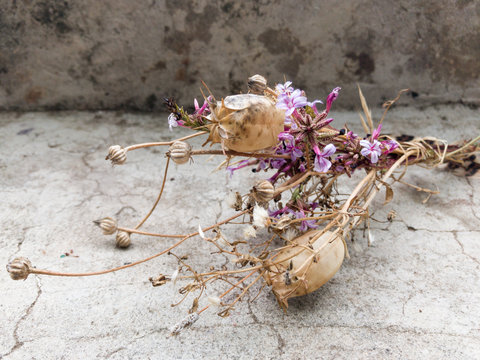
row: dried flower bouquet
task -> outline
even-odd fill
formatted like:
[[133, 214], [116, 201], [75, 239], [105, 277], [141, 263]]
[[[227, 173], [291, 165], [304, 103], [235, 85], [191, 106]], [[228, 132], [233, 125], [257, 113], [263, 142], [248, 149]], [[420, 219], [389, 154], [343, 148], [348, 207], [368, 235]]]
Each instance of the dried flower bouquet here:
[[[133, 228], [123, 227], [110, 217], [95, 221], [106, 236], [116, 234], [116, 246], [129, 247], [132, 235], [179, 239], [174, 244], [145, 259], [111, 269], [88, 273], [66, 273], [36, 269], [27, 258], [16, 258], [6, 266], [13, 280], [25, 279], [31, 274], [62, 276], [93, 276], [121, 270], [166, 254], [177, 257], [178, 269], [149, 279], [154, 287], [184, 279], [190, 282], [178, 290], [183, 297], [179, 303], [191, 295], [193, 299], [190, 314], [170, 330], [174, 335], [194, 323], [205, 310], [214, 307], [219, 316], [228, 316], [236, 304], [258, 283], [261, 290], [267, 287], [274, 293], [282, 309], [287, 310], [289, 298], [304, 295], [316, 290], [332, 278], [348, 255], [348, 243], [351, 231], [363, 223], [369, 226], [369, 207], [381, 188], [385, 188], [385, 204], [393, 199], [392, 183], [401, 182], [408, 166], [416, 164], [432, 168], [444, 164], [451, 169], [463, 168], [467, 176], [475, 174], [480, 167], [475, 161], [475, 154], [480, 148], [480, 137], [454, 145], [435, 138], [393, 137], [381, 133], [383, 121], [389, 109], [405, 90], [401, 91], [395, 99], [384, 104], [385, 110], [381, 119], [375, 125], [360, 88], [359, 92], [364, 115], [360, 117], [366, 136], [355, 135], [346, 125], [338, 130], [328, 114], [341, 89], [337, 87], [327, 96], [324, 110], [318, 110], [321, 100], [308, 101], [304, 91], [292, 88], [292, 83], [279, 84], [271, 90], [264, 77], [256, 75], [248, 79], [248, 93], [228, 96], [218, 101], [209, 91], [201, 106], [194, 100], [195, 111], [190, 115], [172, 99], [165, 99], [169, 112], [168, 123], [171, 129], [180, 126], [192, 129], [194, 134], [173, 141], [132, 145], [124, 148], [118, 145], [111, 146], [106, 159], [117, 165], [125, 164], [128, 151], [155, 146], [168, 146], [164, 176], [160, 192], [149, 213]], [[266, 173], [269, 177], [258, 182], [247, 194], [231, 193], [227, 201], [237, 214], [189, 234], [165, 234], [145, 232], [140, 229], [155, 210], [163, 194], [170, 162], [187, 165], [195, 156], [218, 155], [226, 157], [218, 168], [224, 168], [233, 176], [239, 169], [248, 168], [257, 173]], [[198, 271], [172, 251], [194, 236], [212, 245], [215, 252], [232, 258], [232, 266]], [[338, 193], [338, 183], [355, 173], [362, 173], [362, 178], [348, 195]], [[208, 304], [199, 305], [206, 289], [213, 281], [226, 283], [225, 291], [217, 296], [208, 296]], [[220, 149], [193, 149], [187, 140], [197, 136], [207, 136], [205, 143], [220, 144]], [[227, 225], [239, 227], [236, 238], [228, 240], [221, 230]], [[429, 196], [437, 192], [410, 185]], [[252, 241], [263, 228], [262, 242]], [[243, 220], [240, 224], [233, 222], [237, 219]], [[225, 296], [234, 292], [233, 298]]]

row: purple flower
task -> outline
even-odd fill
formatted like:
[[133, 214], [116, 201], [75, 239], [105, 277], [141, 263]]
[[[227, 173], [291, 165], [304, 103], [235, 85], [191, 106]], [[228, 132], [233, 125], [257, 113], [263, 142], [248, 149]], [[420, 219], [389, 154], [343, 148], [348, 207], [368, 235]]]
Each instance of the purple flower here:
[[170, 131], [173, 131], [173, 128], [178, 126], [177, 118], [176, 118], [175, 114], [171, 113], [168, 117], [168, 123]]
[[289, 151], [292, 161], [296, 161], [299, 158], [303, 156], [303, 152], [298, 148], [294, 146], [293, 146], [289, 148], [287, 146], [287, 148]]
[[195, 114], [200, 115], [201, 115], [205, 112], [203, 111], [209, 111], [208, 107], [208, 103], [207, 100], [205, 100], [203, 105], [200, 108], [197, 99], [194, 99]]
[[349, 131], [346, 135], [347, 140], [352, 141], [358, 138], [358, 135], [354, 133], [351, 131]]
[[370, 142], [366, 140], [360, 140], [360, 145], [364, 148], [361, 150], [361, 154], [366, 157], [370, 156], [370, 160], [372, 164], [373, 164], [377, 163], [378, 159], [381, 154], [380, 144], [377, 140], [373, 140], [373, 143]]
[[279, 94], [283, 94], [290, 93], [294, 91], [294, 88], [290, 86], [293, 83], [290, 81], [288, 81], [284, 84], [277, 84], [276, 86], [276, 90]]
[[[316, 224], [315, 220], [303, 220], [302, 222], [301, 220], [301, 225], [299, 229], [301, 232], [308, 230], [308, 228], [310, 228], [314, 229], [318, 227]], [[294, 214], [297, 219], [304, 218], [306, 217], [304, 212], [301, 210], [299, 211], [294, 213]]]
[[396, 141], [392, 140], [385, 140], [387, 141], [382, 141], [381, 144], [382, 151], [386, 154], [390, 153], [396, 149], [397, 147], [398, 149], [398, 144]]
[[296, 89], [290, 94], [282, 94], [278, 96], [276, 107], [286, 111], [285, 114], [287, 118], [292, 115], [296, 108], [300, 108], [306, 106], [308, 102], [306, 97], [302, 95], [302, 90]]
[[335, 101], [338, 96], [339, 92], [342, 89], [339, 87], [337, 87], [332, 90], [332, 91], [328, 96], [326, 101], [327, 103], [326, 107], [325, 112], [328, 113], [330, 109], [333, 102], [334, 101]]
[[[332, 144], [328, 144], [323, 150], [322, 152], [317, 152], [318, 150], [314, 151], [317, 153], [314, 164], [315, 162], [314, 170], [317, 172], [323, 173], [327, 172], [330, 168], [332, 164], [331, 163], [327, 158], [331, 156], [335, 153], [336, 149], [336, 147]], [[318, 147], [315, 148], [318, 149]]]
[[278, 135], [278, 139], [281, 141], [285, 141], [287, 143], [292, 143], [294, 139], [293, 135], [292, 135], [287, 131], [283, 131]]
[[280, 169], [286, 164], [286, 160], [282, 159], [279, 159], [277, 158], [270, 161], [270, 163], [271, 167], [276, 169]]
[[374, 130], [372, 136], [372, 140], [377, 140], [380, 134], [380, 132], [382, 128], [382, 124], [379, 124], [378, 128]]
[[231, 177], [232, 177], [235, 171], [248, 166], [252, 165], [256, 163], [256, 159], [250, 160], [246, 159], [248, 160], [243, 160], [239, 162], [236, 165], [238, 166], [229, 166], [225, 169], [229, 172], [230, 176]]
[[315, 100], [312, 102], [307, 102], [307, 106], [311, 107], [313, 109], [315, 114], [318, 115], [319, 113], [317, 108], [315, 104], [319, 103], [322, 104], [324, 103], [320, 100]]

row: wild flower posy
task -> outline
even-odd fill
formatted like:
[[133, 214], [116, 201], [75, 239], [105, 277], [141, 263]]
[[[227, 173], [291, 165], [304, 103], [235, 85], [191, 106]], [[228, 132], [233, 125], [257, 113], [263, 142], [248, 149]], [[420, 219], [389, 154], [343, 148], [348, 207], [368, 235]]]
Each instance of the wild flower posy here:
[[[237, 171], [244, 168], [250, 168], [255, 172], [273, 170], [274, 172], [268, 180], [275, 186], [280, 180], [284, 181], [311, 170], [317, 174], [350, 175], [357, 169], [388, 169], [398, 158], [388, 156], [399, 146], [395, 141], [380, 135], [381, 125], [370, 135], [362, 138], [347, 128], [337, 129], [332, 126], [333, 118], [328, 117], [333, 103], [340, 94], [341, 88], [337, 87], [332, 90], [325, 100], [325, 107], [322, 111], [316, 107], [324, 102], [320, 100], [309, 101], [304, 91], [293, 87], [290, 80], [283, 84], [279, 84], [275, 87], [276, 107], [285, 111], [284, 129], [278, 136], [278, 144], [270, 151], [276, 155], [288, 155], [281, 158], [276, 157], [252, 158], [239, 161], [225, 168], [231, 176]], [[293, 192], [292, 196], [285, 206], [270, 210], [270, 216], [277, 219], [285, 215], [298, 219], [304, 218], [319, 205], [309, 200], [307, 195], [303, 196], [303, 190], [300, 186]], [[195, 111], [191, 116], [182, 111], [181, 117], [172, 112], [168, 120], [170, 127], [182, 126], [197, 129], [207, 121], [201, 119], [210, 113], [209, 104], [212, 98], [207, 98], [201, 108], [195, 98], [194, 103]], [[316, 227], [314, 220], [304, 220], [298, 228], [302, 232]]]

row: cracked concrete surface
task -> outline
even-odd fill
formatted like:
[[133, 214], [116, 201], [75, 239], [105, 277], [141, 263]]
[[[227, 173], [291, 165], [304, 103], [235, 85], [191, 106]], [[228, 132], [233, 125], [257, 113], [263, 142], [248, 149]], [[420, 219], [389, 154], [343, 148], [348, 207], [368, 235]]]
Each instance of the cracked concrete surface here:
[[[355, 232], [355, 242], [350, 245], [350, 256], [334, 278], [317, 292], [291, 301], [288, 314], [283, 313], [270, 293], [264, 292], [253, 302], [241, 301], [229, 318], [221, 318], [207, 310], [193, 327], [175, 338], [167, 337], [169, 328], [185, 315], [190, 303], [171, 308], [175, 289], [169, 285], [153, 289], [147, 278], [163, 273], [171, 274], [177, 265], [174, 257], [165, 256], [133, 268], [99, 277], [81, 278], [30, 277], [25, 281], [13, 282], [5, 271], [0, 272], [2, 295], [0, 299], [0, 356], [5, 359], [96, 358], [104, 359], [145, 358], [263, 358], [267, 359], [340, 358], [425, 358], [472, 359], [480, 357], [480, 203], [478, 178], [462, 178], [440, 169], [431, 170], [410, 167], [405, 180], [416, 185], [441, 190], [423, 205], [425, 195], [402, 184], [396, 184], [394, 200], [383, 208], [381, 194], [373, 207], [375, 220], [371, 222], [374, 240], [370, 248], [361, 229]], [[151, 208], [163, 175], [164, 149], [150, 148], [129, 153], [126, 165], [113, 168], [103, 159], [109, 145], [161, 141], [186, 134], [182, 129], [170, 134], [166, 126], [166, 114], [138, 115], [102, 112], [90, 113], [0, 113], [0, 132], [1, 206], [0, 264], [16, 256], [27, 256], [36, 267], [73, 272], [105, 269], [146, 257], [164, 248], [170, 241], [132, 236], [133, 245], [127, 250], [115, 249], [113, 237], [102, 236], [90, 221], [105, 216], [115, 216], [123, 226], [131, 226]], [[262, 175], [243, 172], [230, 179], [223, 173], [210, 174], [221, 159], [200, 158], [193, 164], [170, 168], [164, 196], [157, 212], [145, 225], [146, 231], [189, 232], [232, 214], [223, 201], [230, 188], [244, 192]], [[385, 124], [385, 132], [437, 136], [452, 141], [473, 136], [480, 131], [478, 110], [447, 106], [424, 109], [398, 108], [391, 112]], [[191, 263], [199, 269], [225, 263], [225, 256], [211, 256], [211, 247], [192, 239], [175, 254], [189, 254]], [[357, 115], [352, 112], [335, 112], [336, 123], [358, 125]], [[209, 295], [216, 295], [222, 289], [220, 283], [207, 289]], [[386, 222], [386, 214], [393, 209], [398, 213], [393, 222]], [[196, 148], [202, 143], [199, 139], [191, 142]], [[72, 250], [74, 256], [60, 256]], [[454, 126], [460, 117], [462, 126]]]

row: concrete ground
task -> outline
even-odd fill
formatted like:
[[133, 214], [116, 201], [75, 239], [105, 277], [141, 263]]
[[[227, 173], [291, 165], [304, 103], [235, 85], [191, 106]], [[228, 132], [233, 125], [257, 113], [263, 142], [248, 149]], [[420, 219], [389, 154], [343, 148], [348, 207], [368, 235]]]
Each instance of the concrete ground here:
[[[170, 274], [177, 268], [173, 256], [164, 256], [136, 267], [98, 277], [78, 278], [29, 277], [26, 281], [12, 281], [6, 271], [0, 271], [0, 357], [7, 359], [125, 359], [171, 358], [176, 359], [303, 359], [307, 358], [480, 359], [480, 180], [473, 178], [462, 178], [440, 169], [431, 170], [411, 167], [406, 178], [407, 182], [441, 191], [422, 205], [425, 195], [401, 184], [395, 185], [395, 199], [382, 209], [382, 198], [376, 203], [372, 233], [375, 240], [369, 248], [361, 230], [355, 233], [356, 242], [350, 246], [351, 259], [346, 261], [334, 278], [317, 292], [290, 302], [288, 315], [280, 310], [272, 294], [265, 292], [253, 302], [241, 301], [229, 318], [221, 318], [208, 309], [193, 326], [176, 337], [167, 337], [170, 327], [185, 316], [191, 302], [175, 307], [169, 305], [180, 298], [171, 283], [154, 289], [147, 278], [161, 273]], [[165, 115], [136, 115], [121, 113], [0, 113], [0, 227], [0, 263], [3, 267], [15, 256], [27, 256], [37, 268], [74, 272], [106, 269], [149, 256], [166, 247], [171, 241], [132, 236], [133, 245], [127, 250], [114, 248], [114, 236], [103, 236], [91, 221], [108, 215], [119, 219], [121, 225], [131, 226], [148, 211], [158, 191], [165, 160], [164, 149], [153, 148], [131, 152], [125, 165], [112, 168], [104, 159], [108, 145], [168, 140], [188, 133], [182, 130], [168, 131]], [[173, 166], [168, 176], [165, 195], [157, 211], [144, 228], [151, 231], [186, 233], [233, 214], [224, 201], [228, 189], [247, 190], [262, 174], [238, 173], [230, 180], [223, 172], [211, 174], [221, 158], [208, 159], [204, 157], [184, 166]], [[425, 109], [398, 108], [390, 114], [384, 128], [386, 132], [436, 136], [451, 141], [477, 136], [480, 131], [480, 116], [477, 110], [456, 106]], [[193, 237], [175, 252], [179, 255], [187, 254], [198, 270], [225, 263], [225, 257], [209, 254], [214, 250]], [[335, 112], [336, 125], [358, 123], [356, 112]], [[386, 214], [394, 208], [398, 215], [392, 223], [386, 222]], [[221, 286], [208, 288], [209, 295], [218, 295]], [[199, 139], [191, 142], [196, 148], [202, 143]]]

